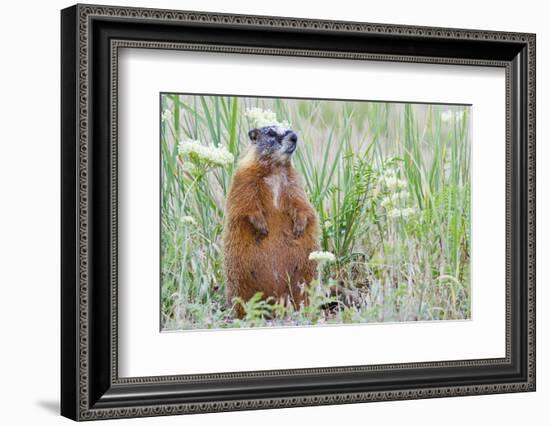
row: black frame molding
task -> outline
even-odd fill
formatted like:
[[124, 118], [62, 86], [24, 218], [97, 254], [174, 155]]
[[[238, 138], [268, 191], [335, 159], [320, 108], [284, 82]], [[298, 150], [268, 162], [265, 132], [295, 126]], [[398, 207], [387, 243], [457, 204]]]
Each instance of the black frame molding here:
[[[535, 35], [531, 34], [255, 16], [88, 5], [76, 5], [61, 11], [61, 137], [62, 260], [61, 271], [61, 414], [75, 420], [146, 416], [254, 409], [528, 391], [535, 391]], [[342, 59], [499, 67], [506, 69], [506, 199], [506, 313], [506, 354], [505, 358], [404, 364], [353, 366], [176, 376], [119, 378], [117, 362], [117, 124], [118, 51], [122, 48], [136, 48], [208, 51], [244, 54], [287, 55]]]

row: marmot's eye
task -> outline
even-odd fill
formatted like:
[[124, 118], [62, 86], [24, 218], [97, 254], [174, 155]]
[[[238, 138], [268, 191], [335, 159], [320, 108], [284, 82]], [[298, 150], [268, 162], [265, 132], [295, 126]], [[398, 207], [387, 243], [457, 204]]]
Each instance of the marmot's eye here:
[[271, 128], [268, 132], [268, 136], [272, 137], [276, 137], [277, 135], [276, 131], [272, 129]]

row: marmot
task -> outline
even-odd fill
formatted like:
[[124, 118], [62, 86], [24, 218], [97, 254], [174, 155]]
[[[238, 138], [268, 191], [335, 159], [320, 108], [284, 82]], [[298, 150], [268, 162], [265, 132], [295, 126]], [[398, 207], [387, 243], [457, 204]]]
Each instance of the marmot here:
[[[262, 292], [264, 300], [270, 297], [277, 302], [291, 302], [297, 309], [302, 304], [307, 304], [307, 286], [314, 276], [316, 264], [308, 258], [310, 253], [318, 249], [319, 234], [317, 213], [306, 197], [299, 174], [292, 165], [291, 158], [297, 146], [298, 136], [294, 131], [280, 126], [268, 126], [250, 130], [248, 134], [250, 141], [248, 152], [238, 165], [227, 197], [223, 240], [224, 248], [224, 263], [226, 278], [226, 300], [231, 307], [234, 297], [239, 297], [246, 302], [258, 292]], [[241, 306], [235, 305], [235, 315], [241, 319], [244, 313]]]

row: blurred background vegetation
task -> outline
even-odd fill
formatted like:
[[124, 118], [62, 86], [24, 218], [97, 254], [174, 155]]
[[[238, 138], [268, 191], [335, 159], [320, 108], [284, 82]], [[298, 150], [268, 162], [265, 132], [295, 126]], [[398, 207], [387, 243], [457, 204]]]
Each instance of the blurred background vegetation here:
[[[177, 95], [163, 94], [161, 98], [161, 326], [164, 331], [196, 328], [248, 327], [396, 321], [455, 320], [470, 318], [470, 108], [465, 106], [236, 97]], [[294, 158], [295, 166], [303, 176], [306, 192], [319, 215], [321, 227], [321, 250], [335, 254], [335, 262], [323, 264], [321, 274], [309, 287], [311, 305], [299, 308], [267, 303], [259, 296], [244, 302], [246, 317], [241, 320], [233, 319], [224, 297], [222, 233], [225, 197], [238, 160], [248, 145], [247, 131], [255, 126], [252, 107], [287, 122], [299, 134], [299, 146]], [[179, 151], [182, 143], [204, 146], [205, 154], [191, 155]], [[224, 161], [214, 160], [221, 151]]]

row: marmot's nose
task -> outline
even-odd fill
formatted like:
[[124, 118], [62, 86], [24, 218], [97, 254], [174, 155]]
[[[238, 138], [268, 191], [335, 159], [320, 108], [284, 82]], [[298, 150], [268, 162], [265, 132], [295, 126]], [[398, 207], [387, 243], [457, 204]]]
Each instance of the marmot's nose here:
[[288, 138], [291, 142], [296, 143], [298, 139], [298, 137], [296, 133], [295, 132], [291, 132], [289, 136], [288, 137]]

